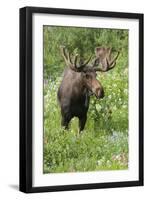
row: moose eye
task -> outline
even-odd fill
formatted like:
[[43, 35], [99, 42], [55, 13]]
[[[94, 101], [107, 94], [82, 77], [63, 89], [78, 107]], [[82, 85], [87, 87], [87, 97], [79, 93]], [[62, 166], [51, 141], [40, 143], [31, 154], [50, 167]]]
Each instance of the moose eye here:
[[91, 77], [87, 74], [85, 75], [86, 79], [89, 79]]

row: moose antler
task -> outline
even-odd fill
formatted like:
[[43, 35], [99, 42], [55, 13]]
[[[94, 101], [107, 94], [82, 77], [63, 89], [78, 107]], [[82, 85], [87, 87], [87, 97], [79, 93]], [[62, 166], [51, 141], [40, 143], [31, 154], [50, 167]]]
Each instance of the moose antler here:
[[61, 54], [62, 55], [67, 66], [73, 64], [71, 62], [71, 58], [69, 53], [67, 52], [66, 51], [65, 47], [64, 46], [60, 46]]
[[120, 53], [119, 51], [118, 51], [116, 56], [111, 60], [110, 58], [111, 54], [111, 49], [108, 55], [109, 56], [107, 60], [109, 66], [111, 66], [115, 63], [116, 65], [116, 61]]
[[99, 66], [100, 66], [102, 67], [98, 67], [94, 66], [94, 70], [97, 71], [105, 72], [110, 70], [114, 68], [116, 64], [116, 61], [120, 53], [119, 51], [118, 51], [116, 56], [112, 59], [111, 58], [112, 50], [111, 48], [97, 47], [96, 50], [96, 60], [100, 61], [99, 62]]
[[71, 58], [71, 56], [69, 52], [68, 52], [66, 48], [65, 50], [65, 46], [60, 46], [61, 53], [67, 66], [68, 66], [73, 70], [79, 72], [83, 71], [85, 67], [90, 61], [92, 56], [91, 56], [83, 63], [78, 66], [77, 62], [78, 58], [79, 55], [77, 54]]

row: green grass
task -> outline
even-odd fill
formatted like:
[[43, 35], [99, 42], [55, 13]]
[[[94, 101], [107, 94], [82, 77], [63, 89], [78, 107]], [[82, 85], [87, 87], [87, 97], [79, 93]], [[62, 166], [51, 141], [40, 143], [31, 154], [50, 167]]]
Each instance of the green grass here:
[[57, 100], [57, 90], [61, 80], [61, 77], [53, 81], [49, 81], [48, 85], [44, 89], [44, 161], [43, 165], [44, 173], [67, 172], [78, 172], [104, 170], [113, 170], [128, 169], [128, 79], [126, 74], [126, 70], [122, 70], [118, 73], [116, 69], [115, 71], [105, 74], [99, 75], [99, 79], [105, 89], [105, 98], [101, 100], [97, 100], [95, 97], [91, 97], [90, 107], [88, 113], [88, 119], [84, 130], [79, 136], [78, 131], [78, 121], [75, 117], [71, 122], [70, 129], [66, 131], [60, 125], [61, 116], [60, 115], [60, 109]]
[[53, 134], [49, 134], [46, 136], [44, 152], [44, 173], [57, 172], [70, 172], [85, 171], [104, 170], [127, 169], [128, 165], [128, 161], [127, 157], [128, 151], [127, 143], [128, 137], [127, 139], [127, 134], [118, 133], [114, 133], [113, 135], [108, 136], [104, 134], [104, 133], [100, 135], [92, 132], [83, 131], [83, 132], [79, 137], [72, 131], [57, 130]]

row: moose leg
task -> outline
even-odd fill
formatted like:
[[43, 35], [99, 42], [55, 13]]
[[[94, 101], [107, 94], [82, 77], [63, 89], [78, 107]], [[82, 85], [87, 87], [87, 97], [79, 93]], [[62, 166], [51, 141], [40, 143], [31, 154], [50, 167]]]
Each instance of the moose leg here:
[[68, 129], [68, 125], [71, 119], [71, 118], [66, 116], [62, 116], [61, 125], [66, 129]]
[[87, 118], [87, 116], [82, 116], [84, 117], [79, 118], [79, 132], [80, 132], [84, 129]]

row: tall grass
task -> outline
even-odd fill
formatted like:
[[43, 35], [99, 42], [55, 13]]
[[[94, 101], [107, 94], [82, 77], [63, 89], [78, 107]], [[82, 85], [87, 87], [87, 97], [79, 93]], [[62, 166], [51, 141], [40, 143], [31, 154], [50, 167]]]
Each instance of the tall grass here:
[[61, 127], [60, 122], [61, 119], [60, 110], [57, 100], [57, 90], [61, 81], [61, 76], [53, 80], [49, 80], [47, 85], [44, 86], [44, 156], [44, 161], [43, 165], [44, 173], [89, 171], [104, 170], [111, 170], [128, 169], [128, 79], [127, 68], [121, 70], [121, 58], [118, 63], [118, 69], [114, 69], [114, 70], [104, 74], [99, 74], [98, 78], [102, 84], [105, 90], [105, 95], [104, 99], [98, 100], [94, 97], [91, 97], [90, 105], [87, 122], [84, 130], [79, 136], [78, 131], [78, 121], [75, 117], [71, 122], [69, 130], [65, 130]]

